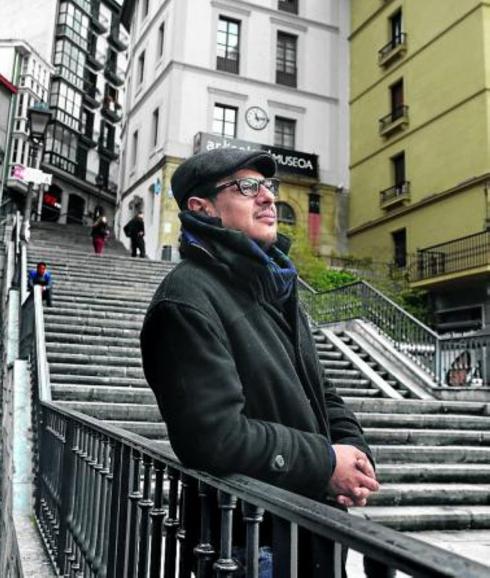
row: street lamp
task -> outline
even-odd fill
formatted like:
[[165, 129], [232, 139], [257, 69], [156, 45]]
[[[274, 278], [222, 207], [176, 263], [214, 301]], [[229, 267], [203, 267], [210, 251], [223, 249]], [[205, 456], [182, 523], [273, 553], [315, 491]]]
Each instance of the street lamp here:
[[[27, 122], [27, 130], [29, 134], [29, 140], [31, 143], [31, 166], [37, 169], [37, 159], [39, 150], [44, 140], [47, 127], [51, 119], [51, 113], [46, 103], [40, 102], [30, 107], [27, 112], [28, 119]], [[29, 181], [24, 210], [23, 236], [25, 239], [29, 224], [32, 205], [33, 193], [33, 183]]]

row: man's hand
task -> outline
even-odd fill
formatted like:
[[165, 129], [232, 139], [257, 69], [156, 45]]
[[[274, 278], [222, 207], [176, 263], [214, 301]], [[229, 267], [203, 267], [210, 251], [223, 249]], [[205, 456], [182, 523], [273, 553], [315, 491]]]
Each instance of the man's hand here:
[[379, 489], [379, 484], [376, 480], [374, 469], [366, 455], [356, 447], [348, 445], [334, 444], [333, 448], [336, 454], [336, 466], [329, 483], [329, 491], [335, 496], [338, 503], [346, 507], [359, 506], [365, 506], [369, 495]]

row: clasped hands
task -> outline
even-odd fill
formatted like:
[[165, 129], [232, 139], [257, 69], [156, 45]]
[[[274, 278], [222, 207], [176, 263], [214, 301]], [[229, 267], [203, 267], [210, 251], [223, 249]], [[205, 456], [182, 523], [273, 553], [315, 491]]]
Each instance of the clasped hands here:
[[334, 444], [333, 446], [336, 456], [336, 466], [329, 483], [329, 493], [334, 496], [337, 503], [346, 507], [360, 506], [361, 507], [366, 505], [368, 496], [373, 492], [378, 491], [379, 487], [373, 467], [369, 459], [362, 451], [351, 445]]

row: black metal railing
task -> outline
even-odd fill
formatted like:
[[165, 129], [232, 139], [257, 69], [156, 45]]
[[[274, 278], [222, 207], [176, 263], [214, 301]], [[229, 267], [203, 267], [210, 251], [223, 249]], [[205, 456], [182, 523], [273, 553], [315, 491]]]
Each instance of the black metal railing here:
[[388, 127], [400, 119], [404, 118], [408, 118], [408, 113], [409, 107], [406, 105], [402, 105], [392, 109], [390, 113], [379, 119], [379, 128], [380, 132], [384, 132]]
[[229, 58], [218, 56], [217, 59], [217, 70], [229, 72], [235, 74], [239, 74], [239, 54], [235, 54], [235, 58]]
[[410, 190], [410, 181], [402, 181], [380, 192], [380, 204], [383, 205], [393, 202], [398, 199], [405, 199], [409, 198]]
[[490, 231], [485, 231], [436, 245], [417, 251], [410, 264], [409, 275], [410, 281], [414, 282], [432, 278], [443, 275], [465, 271], [490, 265]]
[[[340, 545], [346, 546], [379, 561], [382, 566], [400, 569], [411, 575], [444, 578], [483, 578], [488, 576], [488, 568], [375, 523], [246, 477], [236, 475], [220, 478], [184, 468], [171, 452], [139, 436], [106, 425], [93, 418], [57, 407], [54, 403], [40, 402], [38, 414], [39, 467], [36, 496], [36, 517], [56, 569], [65, 576], [130, 577], [165, 577], [198, 578], [238, 576], [237, 547], [242, 547], [248, 577], [257, 577], [260, 539], [267, 524], [273, 527], [271, 541], [274, 577], [306, 576], [297, 557], [299, 535], [312, 534], [320, 549], [333, 551], [340, 559]], [[243, 540], [236, 539], [238, 527], [243, 528]], [[341, 578], [338, 564], [331, 577]], [[309, 564], [315, 566], [315, 557], [310, 554]]]
[[407, 37], [406, 33], [398, 33], [385, 45], [378, 51], [378, 57], [380, 62], [384, 61], [389, 55], [393, 51], [400, 46], [406, 46], [406, 41]]
[[490, 329], [485, 332], [477, 332], [472, 335], [449, 337], [442, 337], [440, 341], [441, 361], [441, 369], [444, 375], [445, 382], [448, 386], [455, 387], [476, 387], [488, 385], [490, 342]]
[[321, 293], [312, 293], [308, 291], [301, 291], [301, 299], [310, 317], [319, 325], [358, 318], [364, 319], [374, 324], [393, 344], [395, 348], [411, 357], [435, 379], [439, 373], [438, 362], [438, 335], [429, 328], [366, 282], [362, 281]]

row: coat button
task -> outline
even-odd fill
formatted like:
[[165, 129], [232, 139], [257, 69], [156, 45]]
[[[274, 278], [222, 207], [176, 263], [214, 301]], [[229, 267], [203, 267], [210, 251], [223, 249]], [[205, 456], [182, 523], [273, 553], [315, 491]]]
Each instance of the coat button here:
[[276, 466], [277, 467], [281, 469], [285, 466], [285, 461], [283, 456], [279, 454], [275, 457], [274, 462]]

